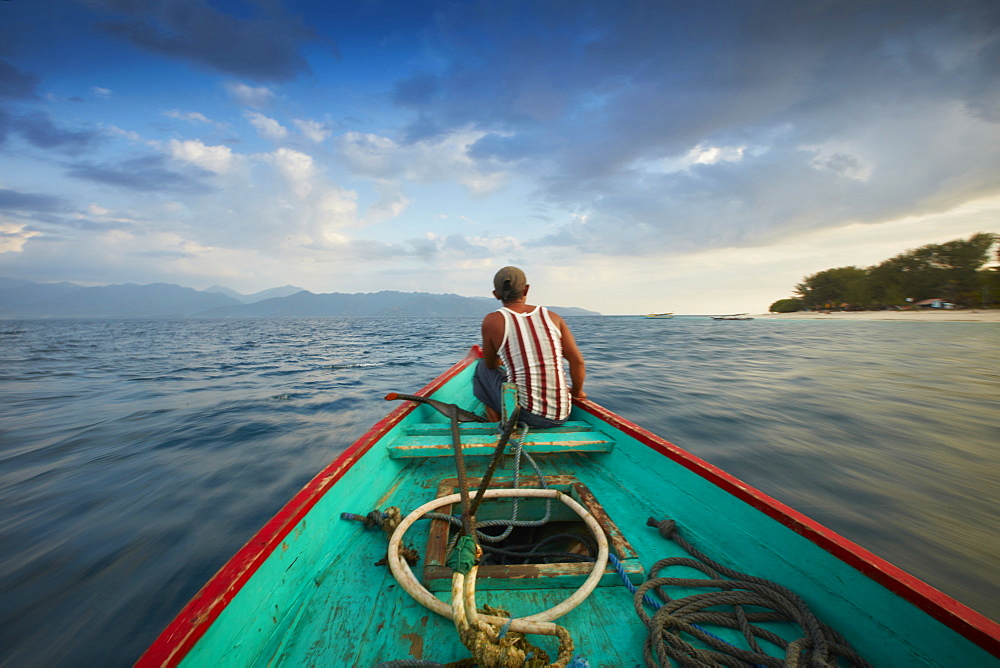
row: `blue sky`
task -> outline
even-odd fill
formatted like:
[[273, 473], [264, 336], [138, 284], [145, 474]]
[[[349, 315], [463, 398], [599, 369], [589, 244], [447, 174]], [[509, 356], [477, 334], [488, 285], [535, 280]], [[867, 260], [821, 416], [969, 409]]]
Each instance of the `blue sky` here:
[[1000, 228], [1000, 4], [985, 2], [688, 2], [648, 1], [470, 2], [263, 0], [8, 0], [0, 2], [0, 276], [90, 284], [170, 282], [202, 289], [216, 284], [247, 293], [291, 283], [316, 292], [420, 291], [488, 296], [493, 272], [507, 263], [523, 266], [533, 287], [533, 301], [617, 313], [762, 312], [808, 274], [836, 266], [873, 264], [910, 248]]

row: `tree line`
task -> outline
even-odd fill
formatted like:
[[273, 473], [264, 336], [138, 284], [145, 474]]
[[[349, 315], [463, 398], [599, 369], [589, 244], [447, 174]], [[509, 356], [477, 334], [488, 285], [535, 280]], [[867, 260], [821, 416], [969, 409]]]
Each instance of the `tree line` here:
[[[940, 244], [932, 244], [904, 252], [877, 265], [865, 268], [851, 266], [828, 269], [806, 277], [796, 286], [793, 298], [779, 300], [770, 306], [770, 311], [784, 313], [802, 310], [877, 310], [902, 308], [924, 300], [937, 299], [965, 308], [987, 308], [1000, 305], [1000, 267], [984, 267], [991, 258], [991, 249], [1000, 239], [1000, 235], [992, 233], [978, 233], [967, 239], [960, 239]], [[1000, 263], [1000, 247], [994, 251], [996, 260]]]

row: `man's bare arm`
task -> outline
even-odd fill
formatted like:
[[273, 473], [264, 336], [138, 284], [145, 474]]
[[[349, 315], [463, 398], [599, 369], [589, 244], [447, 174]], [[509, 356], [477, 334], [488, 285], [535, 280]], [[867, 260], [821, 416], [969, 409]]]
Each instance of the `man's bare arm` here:
[[481, 325], [483, 358], [487, 368], [492, 369], [497, 368], [501, 363], [498, 353], [500, 344], [502, 340], [504, 332], [504, 322], [503, 317], [500, 313], [494, 312], [487, 315], [484, 319]]
[[576, 398], [585, 399], [587, 395], [583, 390], [586, 374], [585, 361], [569, 328], [561, 317], [557, 316], [562, 337], [563, 356], [569, 362], [571, 385], [571, 395]]

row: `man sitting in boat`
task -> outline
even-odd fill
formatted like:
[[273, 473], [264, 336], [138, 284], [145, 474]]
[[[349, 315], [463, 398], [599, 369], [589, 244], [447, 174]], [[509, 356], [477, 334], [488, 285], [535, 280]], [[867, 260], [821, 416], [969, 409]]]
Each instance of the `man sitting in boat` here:
[[[504, 382], [511, 382], [517, 385], [520, 421], [532, 428], [541, 429], [562, 425], [568, 417], [571, 407], [571, 397], [584, 398], [585, 363], [572, 334], [562, 317], [541, 306], [527, 305], [526, 300], [529, 288], [522, 270], [508, 265], [495, 274], [493, 295], [503, 303], [502, 308], [486, 316], [482, 323], [482, 340], [483, 358], [477, 366], [473, 385], [475, 394], [486, 406], [489, 420], [500, 421], [501, 387]], [[567, 384], [562, 361], [564, 357], [569, 363], [571, 386]]]

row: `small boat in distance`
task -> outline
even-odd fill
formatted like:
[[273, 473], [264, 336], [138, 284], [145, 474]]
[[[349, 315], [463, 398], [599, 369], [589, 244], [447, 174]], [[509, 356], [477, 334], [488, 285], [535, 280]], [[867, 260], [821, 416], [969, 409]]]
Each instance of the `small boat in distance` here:
[[688, 665], [695, 655], [699, 665], [984, 667], [1000, 665], [1000, 626], [824, 526], [590, 399], [574, 399], [569, 421], [553, 429], [516, 430], [517, 400], [512, 386], [505, 389], [501, 427], [480, 417], [485, 409], [473, 393], [474, 370], [483, 352], [477, 347], [414, 395], [390, 393], [385, 399], [403, 401], [312, 479], [198, 592], [140, 658], [136, 666], [366, 666], [441, 665], [470, 658], [480, 666], [541, 664], [589, 666]]
[[673, 318], [675, 314], [671, 313], [652, 313], [644, 315], [645, 318], [666, 319]]
[[734, 314], [728, 315], [712, 316], [712, 320], [753, 320], [753, 317], [749, 316], [749, 314], [744, 313], [742, 314]]

